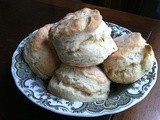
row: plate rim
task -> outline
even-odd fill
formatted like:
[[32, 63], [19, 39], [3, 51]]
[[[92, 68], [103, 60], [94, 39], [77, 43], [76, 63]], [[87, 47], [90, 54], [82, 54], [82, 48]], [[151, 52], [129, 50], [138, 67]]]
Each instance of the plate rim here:
[[[15, 83], [17, 87], [21, 92], [26, 97], [32, 102], [37, 105], [43, 108], [52, 112], [53, 112], [64, 115], [68, 116], [83, 117], [96, 117], [100, 116], [105, 115], [115, 114], [123, 111], [128, 109], [129, 108], [142, 101], [148, 94], [152, 89], [155, 84], [157, 80], [158, 64], [156, 59], [155, 58], [156, 70], [155, 74], [156, 73], [154, 81], [149, 90], [147, 90], [147, 92], [140, 98], [135, 102], [131, 104], [130, 104], [124, 108], [123, 109], [119, 109], [114, 112], [109, 112], [108, 110], [107, 114], [105, 110], [104, 112], [104, 110], [98, 113], [96, 112], [95, 114], [83, 113], [78, 113], [62, 112], [58, 111], [54, 109], [51, 109], [47, 107], [43, 107], [45, 106], [39, 104], [32, 99], [32, 98], [27, 96], [27, 94], [25, 94], [24, 90], [21, 90], [23, 89], [19, 86], [17, 81], [19, 80], [17, 75], [16, 74], [14, 67], [15, 63], [16, 63], [15, 61], [15, 57], [19, 47], [25, 40], [26, 42], [27, 37], [28, 37], [33, 34], [33, 33], [37, 31], [37, 30], [34, 31], [31, 33], [20, 42], [16, 48], [12, 56], [11, 71], [11, 73], [13, 77]], [[127, 28], [120, 26], [114, 23], [110, 23], [113, 24], [128, 30]], [[24, 46], [26, 44], [25, 42]]]

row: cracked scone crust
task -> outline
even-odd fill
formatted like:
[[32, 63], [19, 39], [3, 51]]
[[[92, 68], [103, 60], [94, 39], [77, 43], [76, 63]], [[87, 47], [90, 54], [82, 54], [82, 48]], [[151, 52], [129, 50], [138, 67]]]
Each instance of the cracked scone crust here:
[[68, 99], [68, 100], [77, 101], [88, 102], [95, 101], [106, 100], [108, 96], [108, 94], [110, 90], [110, 82], [106, 77], [104, 73], [96, 66], [80, 68], [78, 67], [74, 67], [63, 64], [60, 67], [53, 76], [48, 85], [48, 89], [52, 94], [61, 98]]
[[54, 72], [60, 64], [59, 61], [58, 57], [53, 45], [52, 44], [49, 40], [48, 37], [48, 33], [49, 29], [54, 25], [52, 24], [48, 24], [37, 30], [32, 40], [31, 38], [26, 44], [24, 48], [23, 55], [24, 59], [28, 64], [31, 69], [36, 75], [45, 80], [46, 79], [48, 79], [52, 77]]
[[97, 65], [103, 62], [108, 56], [109, 55], [117, 50], [117, 47], [110, 35], [111, 34], [111, 30], [102, 19], [102, 15], [101, 17], [99, 10], [93, 9], [85, 8], [75, 12], [67, 14], [64, 18], [57, 22], [57, 26], [51, 28], [49, 32], [49, 37], [50, 39], [53, 43], [59, 57], [62, 62], [72, 66], [77, 66], [81, 67]]
[[140, 33], [135, 32], [130, 34], [129, 34], [118, 37], [114, 39], [117, 45], [118, 49], [118, 51], [117, 51], [111, 55], [103, 62], [104, 68], [106, 74], [110, 79], [111, 80], [117, 83], [128, 84], [128, 83], [132, 83], [136, 81], [142, 77], [145, 73], [151, 69], [155, 60], [154, 51], [153, 53], [152, 47], [148, 44], [146, 42], [143, 38]]

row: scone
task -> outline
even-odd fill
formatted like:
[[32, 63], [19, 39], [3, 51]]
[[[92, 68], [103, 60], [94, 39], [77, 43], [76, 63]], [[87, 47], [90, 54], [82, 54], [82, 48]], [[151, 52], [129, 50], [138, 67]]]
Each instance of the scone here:
[[109, 55], [117, 50], [117, 47], [110, 35], [111, 34], [111, 30], [102, 19], [102, 15], [101, 17], [99, 10], [93, 9], [85, 8], [75, 12], [67, 14], [64, 18], [57, 22], [57, 26], [54, 26], [50, 29], [49, 34], [49, 38], [53, 43], [54, 46], [61, 61], [66, 64], [73, 66], [84, 67], [97, 65], [103, 62], [108, 56]]
[[52, 25], [54, 24], [48, 24], [37, 30], [34, 36], [32, 40], [31, 38], [26, 44], [24, 48], [23, 55], [24, 59], [34, 73], [41, 78], [45, 80], [46, 79], [50, 79], [53, 75], [54, 72], [60, 64], [60, 61], [57, 55], [53, 45], [52, 44], [49, 40], [48, 37], [48, 32]]
[[136, 81], [140, 78], [148, 71], [152, 68], [155, 58], [154, 53], [151, 46], [148, 44], [146, 42], [140, 33], [135, 32], [130, 34], [129, 34], [118, 37], [113, 40], [116, 42], [118, 49], [118, 51], [117, 51], [111, 55], [103, 62], [104, 68], [104, 70], [106, 74], [110, 79], [111, 80], [117, 83], [128, 84], [128, 83], [132, 83]]
[[57, 70], [55, 74], [53, 76], [48, 85], [48, 88], [49, 92], [58, 97], [74, 101], [90, 102], [95, 101], [106, 100], [108, 96], [108, 94], [110, 90], [110, 82], [106, 77], [104, 73], [96, 66], [88, 67], [82, 67], [84, 68], [70, 66], [63, 64]]

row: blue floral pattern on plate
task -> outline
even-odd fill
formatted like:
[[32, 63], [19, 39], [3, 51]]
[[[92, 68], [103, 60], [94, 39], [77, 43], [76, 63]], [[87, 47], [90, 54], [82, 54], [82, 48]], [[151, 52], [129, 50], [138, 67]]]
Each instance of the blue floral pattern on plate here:
[[[33, 73], [29, 67], [25, 62], [22, 55], [25, 44], [33, 37], [36, 32], [37, 31], [34, 31], [19, 44], [12, 57], [12, 62], [11, 71], [16, 85], [21, 92], [30, 100], [41, 107], [53, 112], [65, 115], [72, 116], [88, 117], [92, 117], [110, 114], [114, 114], [125, 110], [131, 107], [139, 102], [146, 97], [156, 82], [158, 66], [156, 60], [155, 61], [153, 66], [151, 70], [147, 73], [140, 79], [136, 82], [132, 84], [126, 85], [122, 85], [114, 83], [111, 83], [111, 90], [108, 99], [104, 101], [94, 102], [83, 102], [75, 101], [75, 102], [59, 98], [49, 93], [46, 88], [47, 84], [43, 83], [45, 82], [39, 78]], [[114, 38], [122, 35], [131, 33], [131, 31], [125, 28], [118, 25], [112, 23], [106, 22], [106, 23], [112, 30], [111, 36]]]

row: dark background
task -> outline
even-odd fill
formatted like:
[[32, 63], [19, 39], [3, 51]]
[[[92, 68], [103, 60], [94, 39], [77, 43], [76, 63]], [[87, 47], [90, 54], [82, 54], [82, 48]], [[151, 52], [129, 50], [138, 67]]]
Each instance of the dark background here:
[[96, 5], [105, 7], [114, 9], [126, 12], [128, 12], [144, 16], [156, 19], [160, 19], [160, 0], [80, 0], [83, 2]]

